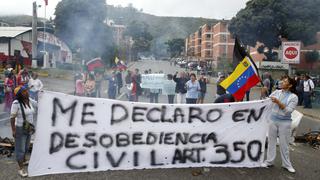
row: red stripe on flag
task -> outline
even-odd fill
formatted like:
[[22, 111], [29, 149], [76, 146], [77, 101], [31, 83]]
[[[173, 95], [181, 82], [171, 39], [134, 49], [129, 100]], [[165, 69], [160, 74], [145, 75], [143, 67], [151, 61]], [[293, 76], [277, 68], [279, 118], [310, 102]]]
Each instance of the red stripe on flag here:
[[95, 60], [97, 61], [94, 61], [88, 64], [87, 65], [89, 71], [93, 71], [95, 68], [104, 67], [103, 63], [99, 60]]
[[254, 75], [250, 77], [247, 81], [247, 83], [240, 88], [238, 88], [240, 89], [233, 94], [233, 95], [236, 100], [240, 101], [244, 98], [246, 91], [250, 89], [250, 88], [254, 86], [258, 83], [260, 82], [260, 78], [256, 75]]

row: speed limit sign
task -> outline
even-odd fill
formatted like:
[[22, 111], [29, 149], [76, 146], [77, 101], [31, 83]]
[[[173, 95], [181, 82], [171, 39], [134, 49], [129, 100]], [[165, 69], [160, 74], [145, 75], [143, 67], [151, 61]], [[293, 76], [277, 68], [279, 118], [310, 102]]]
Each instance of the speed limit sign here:
[[300, 62], [300, 49], [301, 43], [299, 42], [282, 42], [282, 50], [283, 48], [282, 54], [283, 60], [282, 58], [282, 63], [293, 64], [299, 64]]

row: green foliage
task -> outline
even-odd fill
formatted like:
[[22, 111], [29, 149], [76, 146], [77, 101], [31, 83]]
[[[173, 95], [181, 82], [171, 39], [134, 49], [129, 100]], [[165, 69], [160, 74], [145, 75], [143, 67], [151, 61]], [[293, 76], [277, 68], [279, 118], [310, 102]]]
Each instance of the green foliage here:
[[313, 50], [315, 51], [307, 52], [305, 55], [305, 56], [307, 63], [311, 64], [311, 70], [312, 68], [314, 63], [318, 61], [319, 60], [319, 56], [320, 56], [318, 52], [319, 51]]
[[104, 24], [104, 20], [106, 19], [106, 4], [105, 0], [63, 0], [57, 4], [55, 14], [56, 16], [54, 20], [56, 27], [56, 34], [69, 45], [74, 52], [79, 51], [81, 59], [90, 59], [98, 56], [103, 57], [104, 60], [113, 58], [108, 58], [113, 53], [110, 53], [110, 48], [112, 52], [113, 47], [112, 41], [113, 42], [111, 29]]
[[167, 51], [169, 52], [171, 57], [175, 57], [180, 56], [183, 51], [185, 44], [185, 40], [181, 38], [177, 38], [175, 39], [169, 40], [165, 43], [168, 47], [167, 46]]
[[[26, 15], [9, 15], [7, 16], [0, 16], [0, 21], [3, 22], [8, 23], [10, 27], [11, 26], [21, 26], [32, 27], [32, 16]], [[43, 22], [45, 19], [43, 18], [38, 17], [38, 21], [37, 23], [38, 27], [43, 27]], [[48, 27], [53, 29], [53, 27], [51, 25], [50, 20], [49, 23], [46, 19], [47, 23], [46, 21], [47, 28]]]
[[[272, 48], [281, 46], [281, 38], [286, 38], [289, 40], [301, 40], [306, 45], [315, 43], [316, 37], [315, 39], [316, 32], [320, 30], [319, 21], [320, 23], [320, 11], [316, 7], [320, 7], [320, 0], [252, 0], [247, 2], [246, 7], [238, 12], [236, 16], [231, 20], [229, 28], [232, 34], [238, 36], [244, 44], [249, 45], [254, 47], [258, 41], [264, 44], [259, 50], [259, 52], [263, 52], [267, 58], [266, 60], [275, 60], [277, 54], [272, 52]], [[267, 52], [264, 51], [266, 47]]]
[[195, 18], [189, 17], [161, 17], [148, 14], [142, 12], [138, 10], [132, 6], [125, 7], [117, 6], [118, 7], [111, 6], [107, 6], [107, 10], [108, 18], [114, 20], [116, 24], [128, 25], [132, 22], [135, 21], [139, 23], [144, 23], [148, 25], [148, 30], [154, 39], [151, 42], [151, 53], [157, 56], [166, 56], [167, 52], [167, 47], [165, 43], [169, 40], [176, 38], [184, 38], [197, 30], [201, 26], [205, 24], [214, 24], [218, 21], [214, 19]]
[[153, 38], [148, 29], [148, 25], [145, 23], [136, 21], [132, 21], [128, 26], [126, 30], [125, 35], [128, 35], [132, 37], [134, 44], [133, 42], [132, 49], [133, 51], [135, 56], [137, 56], [137, 53], [141, 53], [144, 52], [149, 51], [151, 46], [151, 42]]

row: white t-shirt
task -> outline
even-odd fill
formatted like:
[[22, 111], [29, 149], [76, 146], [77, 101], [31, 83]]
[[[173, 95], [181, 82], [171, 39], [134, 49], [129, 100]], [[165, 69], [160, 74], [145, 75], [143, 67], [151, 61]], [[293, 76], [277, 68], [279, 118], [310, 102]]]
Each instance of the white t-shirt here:
[[41, 80], [37, 79], [33, 80], [35, 79], [30, 79], [28, 85], [30, 87], [30, 91], [35, 92], [39, 91], [43, 88], [43, 84], [42, 84]]
[[306, 80], [308, 81], [304, 81], [304, 92], [312, 92], [310, 91], [314, 89], [314, 84], [312, 80], [310, 79]]
[[[19, 100], [14, 100], [12, 104], [11, 111], [11, 112], [10, 118], [16, 118], [15, 125], [15, 126], [20, 127], [22, 127], [23, 123], [23, 118], [22, 113], [20, 109], [20, 105], [18, 101]], [[25, 117], [26, 115], [26, 120], [32, 124], [33, 124], [33, 114], [35, 113], [35, 109], [33, 109], [37, 107], [37, 102], [29, 98], [30, 109], [28, 106], [24, 107]]]

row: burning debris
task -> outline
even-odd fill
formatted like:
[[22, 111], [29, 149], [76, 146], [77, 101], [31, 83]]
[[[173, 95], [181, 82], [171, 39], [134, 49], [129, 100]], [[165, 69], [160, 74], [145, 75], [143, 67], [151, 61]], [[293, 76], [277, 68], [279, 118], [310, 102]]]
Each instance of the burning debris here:
[[0, 157], [11, 157], [14, 151], [14, 142], [8, 138], [7, 137], [3, 139], [0, 136]]

